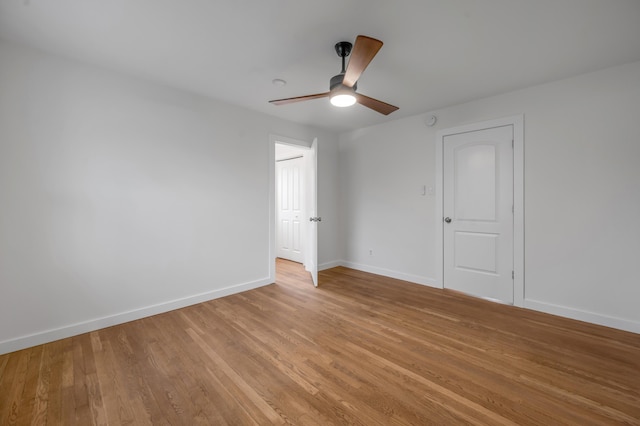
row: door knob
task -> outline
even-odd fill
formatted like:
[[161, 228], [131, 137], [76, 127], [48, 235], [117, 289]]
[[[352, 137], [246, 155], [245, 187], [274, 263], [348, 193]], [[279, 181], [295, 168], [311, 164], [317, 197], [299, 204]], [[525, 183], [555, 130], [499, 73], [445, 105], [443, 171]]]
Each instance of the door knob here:
[[320, 222], [322, 220], [321, 217], [311, 217], [308, 219], [312, 222]]
[[445, 219], [444, 217], [444, 221], [447, 223], [450, 223], [452, 221], [450, 217], [446, 217]]

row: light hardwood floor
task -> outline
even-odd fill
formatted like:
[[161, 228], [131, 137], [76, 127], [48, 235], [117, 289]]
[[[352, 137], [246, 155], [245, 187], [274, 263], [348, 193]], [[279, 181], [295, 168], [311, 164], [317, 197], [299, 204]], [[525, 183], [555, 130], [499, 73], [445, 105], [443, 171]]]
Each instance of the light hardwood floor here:
[[353, 424], [363, 425], [552, 424], [592, 425], [615, 424], [640, 424], [640, 335], [628, 333], [498, 304], [339, 267], [321, 273], [321, 287], [314, 289], [299, 264], [278, 260], [277, 284], [126, 324], [0, 356], [0, 425], [25, 424], [82, 425], [100, 424], [247, 425], [287, 424], [310, 425]]

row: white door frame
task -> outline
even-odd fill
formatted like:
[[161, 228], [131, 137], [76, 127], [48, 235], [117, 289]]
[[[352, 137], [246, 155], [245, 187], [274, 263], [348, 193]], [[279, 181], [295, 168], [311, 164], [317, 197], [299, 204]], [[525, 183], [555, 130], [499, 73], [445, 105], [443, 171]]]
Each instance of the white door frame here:
[[513, 143], [514, 187], [513, 201], [514, 205], [514, 239], [513, 243], [514, 257], [514, 305], [524, 307], [525, 286], [524, 281], [524, 152], [524, 115], [519, 115], [470, 124], [442, 130], [437, 133], [436, 140], [436, 237], [436, 285], [444, 289], [443, 220], [444, 215], [443, 184], [444, 137], [451, 135], [510, 125], [513, 125], [514, 145]]
[[[269, 137], [269, 213], [268, 217], [269, 241], [269, 253], [268, 260], [269, 280], [275, 283], [276, 275], [276, 223], [275, 225], [276, 217], [276, 200], [275, 157], [275, 147], [276, 143], [290, 145], [311, 151], [311, 142], [296, 139], [272, 134]], [[308, 247], [305, 246], [304, 252], [309, 253]], [[306, 246], [310, 243], [308, 237], [305, 242]], [[305, 197], [312, 195], [308, 194]]]

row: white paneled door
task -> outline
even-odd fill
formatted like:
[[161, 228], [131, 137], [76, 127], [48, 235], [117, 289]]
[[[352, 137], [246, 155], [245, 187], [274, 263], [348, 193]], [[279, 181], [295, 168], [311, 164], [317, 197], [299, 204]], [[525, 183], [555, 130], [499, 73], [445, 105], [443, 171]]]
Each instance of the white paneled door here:
[[277, 227], [276, 231], [277, 257], [303, 263], [303, 254], [305, 227], [303, 212], [304, 205], [303, 190], [303, 180], [304, 158], [300, 157], [295, 159], [283, 160], [276, 163], [277, 207]]
[[473, 295], [512, 304], [514, 300], [513, 257], [513, 125], [498, 127], [444, 136], [443, 147], [443, 246], [444, 266], [443, 277], [444, 287], [464, 292]]

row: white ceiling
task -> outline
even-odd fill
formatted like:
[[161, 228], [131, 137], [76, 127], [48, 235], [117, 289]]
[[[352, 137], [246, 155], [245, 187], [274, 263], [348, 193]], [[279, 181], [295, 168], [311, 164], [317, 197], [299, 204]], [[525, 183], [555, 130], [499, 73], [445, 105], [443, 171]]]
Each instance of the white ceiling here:
[[[640, 0], [213, 0], [0, 0], [0, 37], [201, 94], [289, 120], [340, 131], [362, 127], [516, 89], [621, 64], [640, 60]], [[329, 78], [340, 71], [340, 60], [333, 49], [336, 41], [354, 41], [358, 33], [377, 38], [386, 43], [358, 82], [358, 92], [401, 107], [387, 118], [360, 105], [345, 109], [332, 108], [327, 98], [277, 107], [267, 100], [327, 91]], [[271, 83], [275, 77], [289, 82], [282, 88]]]

